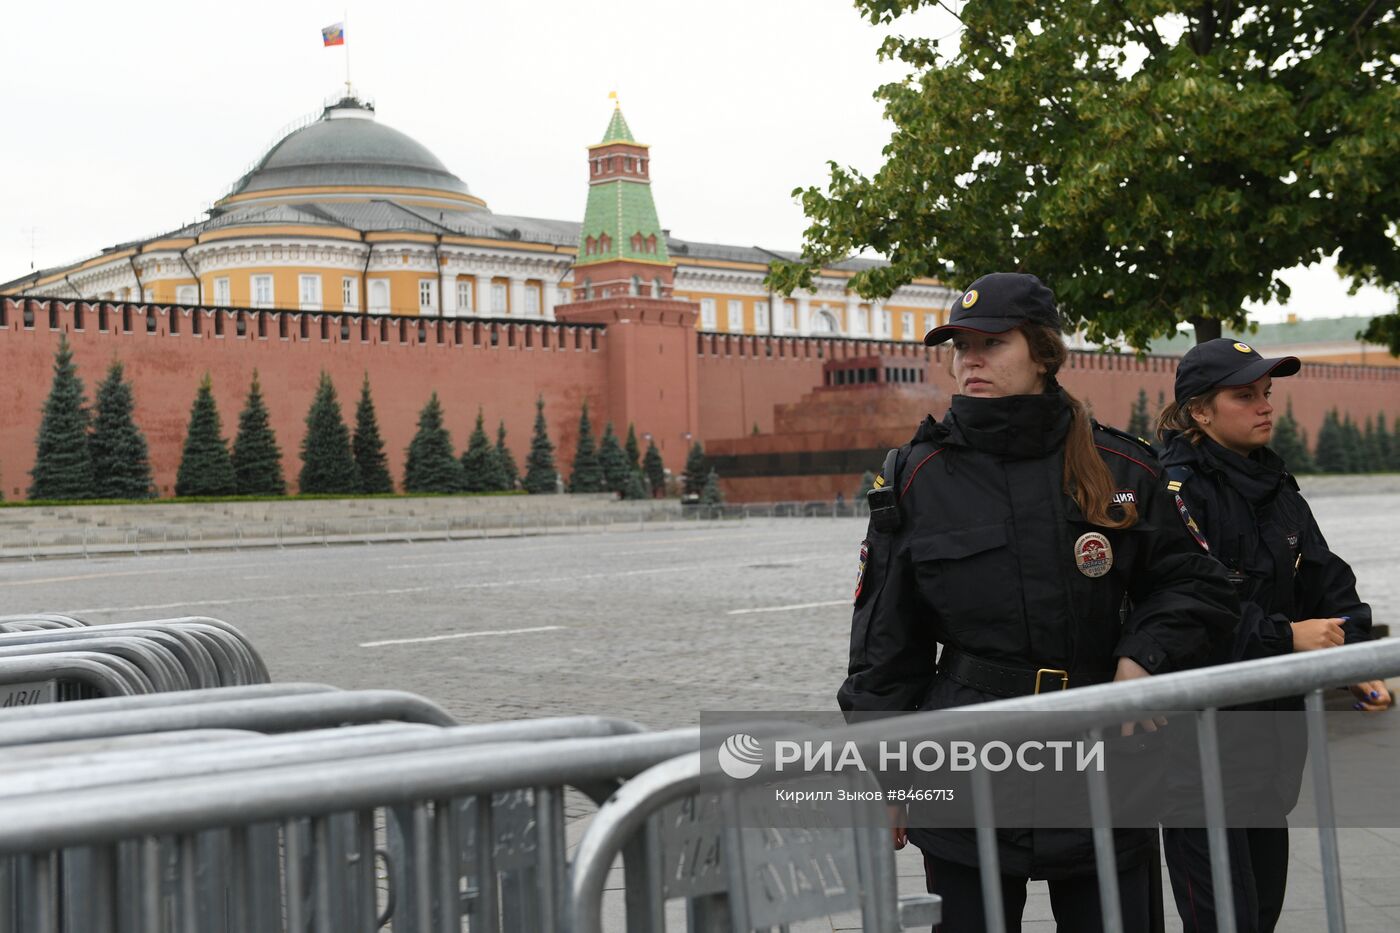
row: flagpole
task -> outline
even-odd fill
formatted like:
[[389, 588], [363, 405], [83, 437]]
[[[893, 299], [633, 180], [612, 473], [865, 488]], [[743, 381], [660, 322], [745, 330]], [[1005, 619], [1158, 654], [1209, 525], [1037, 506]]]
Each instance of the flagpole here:
[[350, 60], [347, 29], [348, 31], [348, 6], [344, 12], [344, 16], [342, 29], [343, 43], [345, 50], [345, 60], [346, 78], [345, 83], [347, 91], [347, 97], [353, 96], [350, 75]]

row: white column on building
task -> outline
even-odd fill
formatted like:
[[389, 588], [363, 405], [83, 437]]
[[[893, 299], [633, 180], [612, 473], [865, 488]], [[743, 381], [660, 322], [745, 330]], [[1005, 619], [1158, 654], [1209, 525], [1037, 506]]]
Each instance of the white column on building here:
[[865, 336], [860, 326], [859, 313], [860, 298], [855, 292], [849, 292], [845, 299], [847, 335], [856, 337]]
[[513, 275], [509, 277], [509, 312], [511, 316], [521, 316], [525, 314], [525, 289], [526, 281], [523, 276]]
[[450, 272], [451, 265], [447, 264], [439, 266], [439, 304], [441, 317], [456, 317], [458, 312], [457, 307], [456, 278], [455, 272]]
[[882, 301], [873, 299], [870, 303], [871, 327], [871, 336], [880, 339], [889, 339], [892, 334], [892, 328], [885, 328], [885, 309]]
[[797, 333], [803, 336], [810, 335], [810, 298], [806, 296], [797, 297], [796, 317]]
[[547, 320], [555, 320], [555, 306], [559, 288], [554, 270], [545, 270], [541, 280], [541, 308], [542, 316]]

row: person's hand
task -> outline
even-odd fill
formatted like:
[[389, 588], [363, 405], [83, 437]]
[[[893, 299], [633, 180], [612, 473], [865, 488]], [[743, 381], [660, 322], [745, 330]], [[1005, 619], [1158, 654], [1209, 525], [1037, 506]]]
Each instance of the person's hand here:
[[[1137, 662], [1131, 658], [1125, 656], [1119, 658], [1114, 678], [1114, 682], [1136, 679], [1151, 676], [1151, 674]], [[1135, 726], [1141, 726], [1145, 732], [1156, 732], [1159, 726], [1164, 726], [1168, 723], [1165, 717], [1156, 717], [1136, 722], [1129, 721], [1121, 724], [1120, 735], [1126, 737], [1133, 735], [1135, 730]]]
[[1318, 650], [1344, 644], [1345, 637], [1342, 627], [1343, 620], [1339, 618], [1321, 618], [1292, 622], [1292, 638], [1294, 651]]
[[896, 851], [904, 848], [907, 843], [906, 814], [906, 808], [902, 805], [887, 805], [887, 813], [892, 832], [893, 847]]
[[1354, 705], [1354, 709], [1366, 712], [1380, 712], [1389, 709], [1393, 704], [1394, 700], [1384, 681], [1374, 680], [1350, 686], [1350, 690], [1357, 701]]

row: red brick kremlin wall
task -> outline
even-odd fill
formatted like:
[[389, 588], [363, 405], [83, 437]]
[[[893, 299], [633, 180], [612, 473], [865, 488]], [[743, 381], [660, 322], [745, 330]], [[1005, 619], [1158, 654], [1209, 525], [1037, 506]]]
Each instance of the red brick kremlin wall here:
[[[573, 452], [580, 404], [586, 399], [595, 413], [609, 410], [608, 330], [597, 325], [454, 319], [395, 318], [288, 311], [257, 312], [60, 301], [0, 299], [0, 375], [6, 390], [0, 409], [0, 487], [9, 501], [24, 497], [59, 333], [68, 334], [89, 399], [113, 358], [124, 362], [135, 389], [137, 419], [150, 444], [156, 481], [162, 495], [172, 492], [189, 411], [201, 374], [210, 372], [226, 435], [231, 441], [254, 368], [258, 369], [283, 455], [284, 472], [294, 487], [305, 416], [322, 368], [334, 379], [347, 422], [351, 422], [362, 377], [368, 372], [391, 467], [398, 481], [420, 408], [435, 389], [443, 402], [455, 446], [462, 450], [481, 405], [493, 440], [497, 419], [505, 418], [509, 444], [523, 470], [533, 423], [535, 397], [543, 395], [557, 463], [566, 476]], [[945, 351], [892, 342], [696, 334], [696, 366], [659, 370], [657, 379], [694, 379], [699, 403], [697, 439], [707, 442], [774, 430], [774, 406], [797, 403], [821, 383], [824, 360], [874, 354], [906, 356], [914, 366], [928, 360], [930, 386], [949, 394]], [[1325, 412], [1335, 405], [1359, 421], [1380, 411], [1400, 417], [1400, 368], [1306, 364], [1301, 375], [1279, 381], [1275, 397], [1280, 406], [1288, 399], [1312, 440]], [[1072, 392], [1092, 402], [1099, 420], [1122, 425], [1141, 386], [1155, 407], [1158, 390], [1170, 391], [1176, 360], [1167, 357], [1127, 358], [1076, 352], [1061, 379]], [[657, 432], [667, 465], [677, 473], [683, 465], [688, 441]], [[907, 425], [891, 426], [890, 444], [900, 443], [912, 433], [916, 416]], [[830, 449], [849, 446], [839, 425], [831, 425]], [[147, 313], [154, 314], [155, 333], [147, 333]], [[105, 333], [98, 326], [102, 308], [108, 319]], [[240, 313], [246, 332], [237, 335]]]

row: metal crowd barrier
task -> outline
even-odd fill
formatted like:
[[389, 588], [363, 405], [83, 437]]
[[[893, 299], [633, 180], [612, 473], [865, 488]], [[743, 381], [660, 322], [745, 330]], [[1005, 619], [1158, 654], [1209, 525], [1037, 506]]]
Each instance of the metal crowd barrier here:
[[81, 621], [65, 615], [41, 614], [0, 617], [0, 708], [104, 696], [123, 696], [266, 683], [270, 680], [266, 666], [252, 645], [236, 628], [220, 620], [204, 617], [189, 617], [86, 627]]
[[[1332, 686], [1400, 675], [1400, 641], [1382, 640], [1316, 652], [1221, 666], [978, 705], [950, 717], [946, 711], [913, 714], [811, 734], [814, 739], [853, 743], [865, 760], [878, 760], [879, 742], [999, 739], [1007, 741], [1035, 738], [1033, 717], [1019, 717], [1011, 729], [1007, 713], [1062, 712], [1093, 740], [1135, 714], [1165, 710], [1195, 710], [1217, 917], [1223, 933], [1235, 931], [1216, 717], [1219, 708], [1304, 693], [1310, 762], [1318, 824], [1328, 929], [1333, 933], [1345, 931], [1338, 844], [1335, 829], [1323, 691]], [[611, 864], [623, 849], [650, 834], [652, 822], [685, 801], [716, 796], [729, 815], [743, 802], [739, 789], [718, 770], [702, 768], [702, 754], [697, 752], [660, 764], [626, 783], [595, 817], [580, 843], [570, 879], [569, 910], [574, 923], [569, 933], [601, 933], [603, 886]], [[1123, 931], [1106, 778], [1102, 771], [1087, 771], [1104, 930], [1111, 933]], [[990, 787], [984, 772], [974, 772], [972, 787], [984, 905], [989, 929], [1005, 928]], [[741, 929], [751, 907], [742, 865], [732, 860], [752, 857], [751, 849], [728, 837], [715, 853], [723, 861], [721, 897]], [[896, 930], [894, 916], [865, 910], [864, 930]], [[765, 761], [753, 780], [777, 777], [773, 762]], [[871, 854], [877, 863], [891, 859], [887, 842]]]

